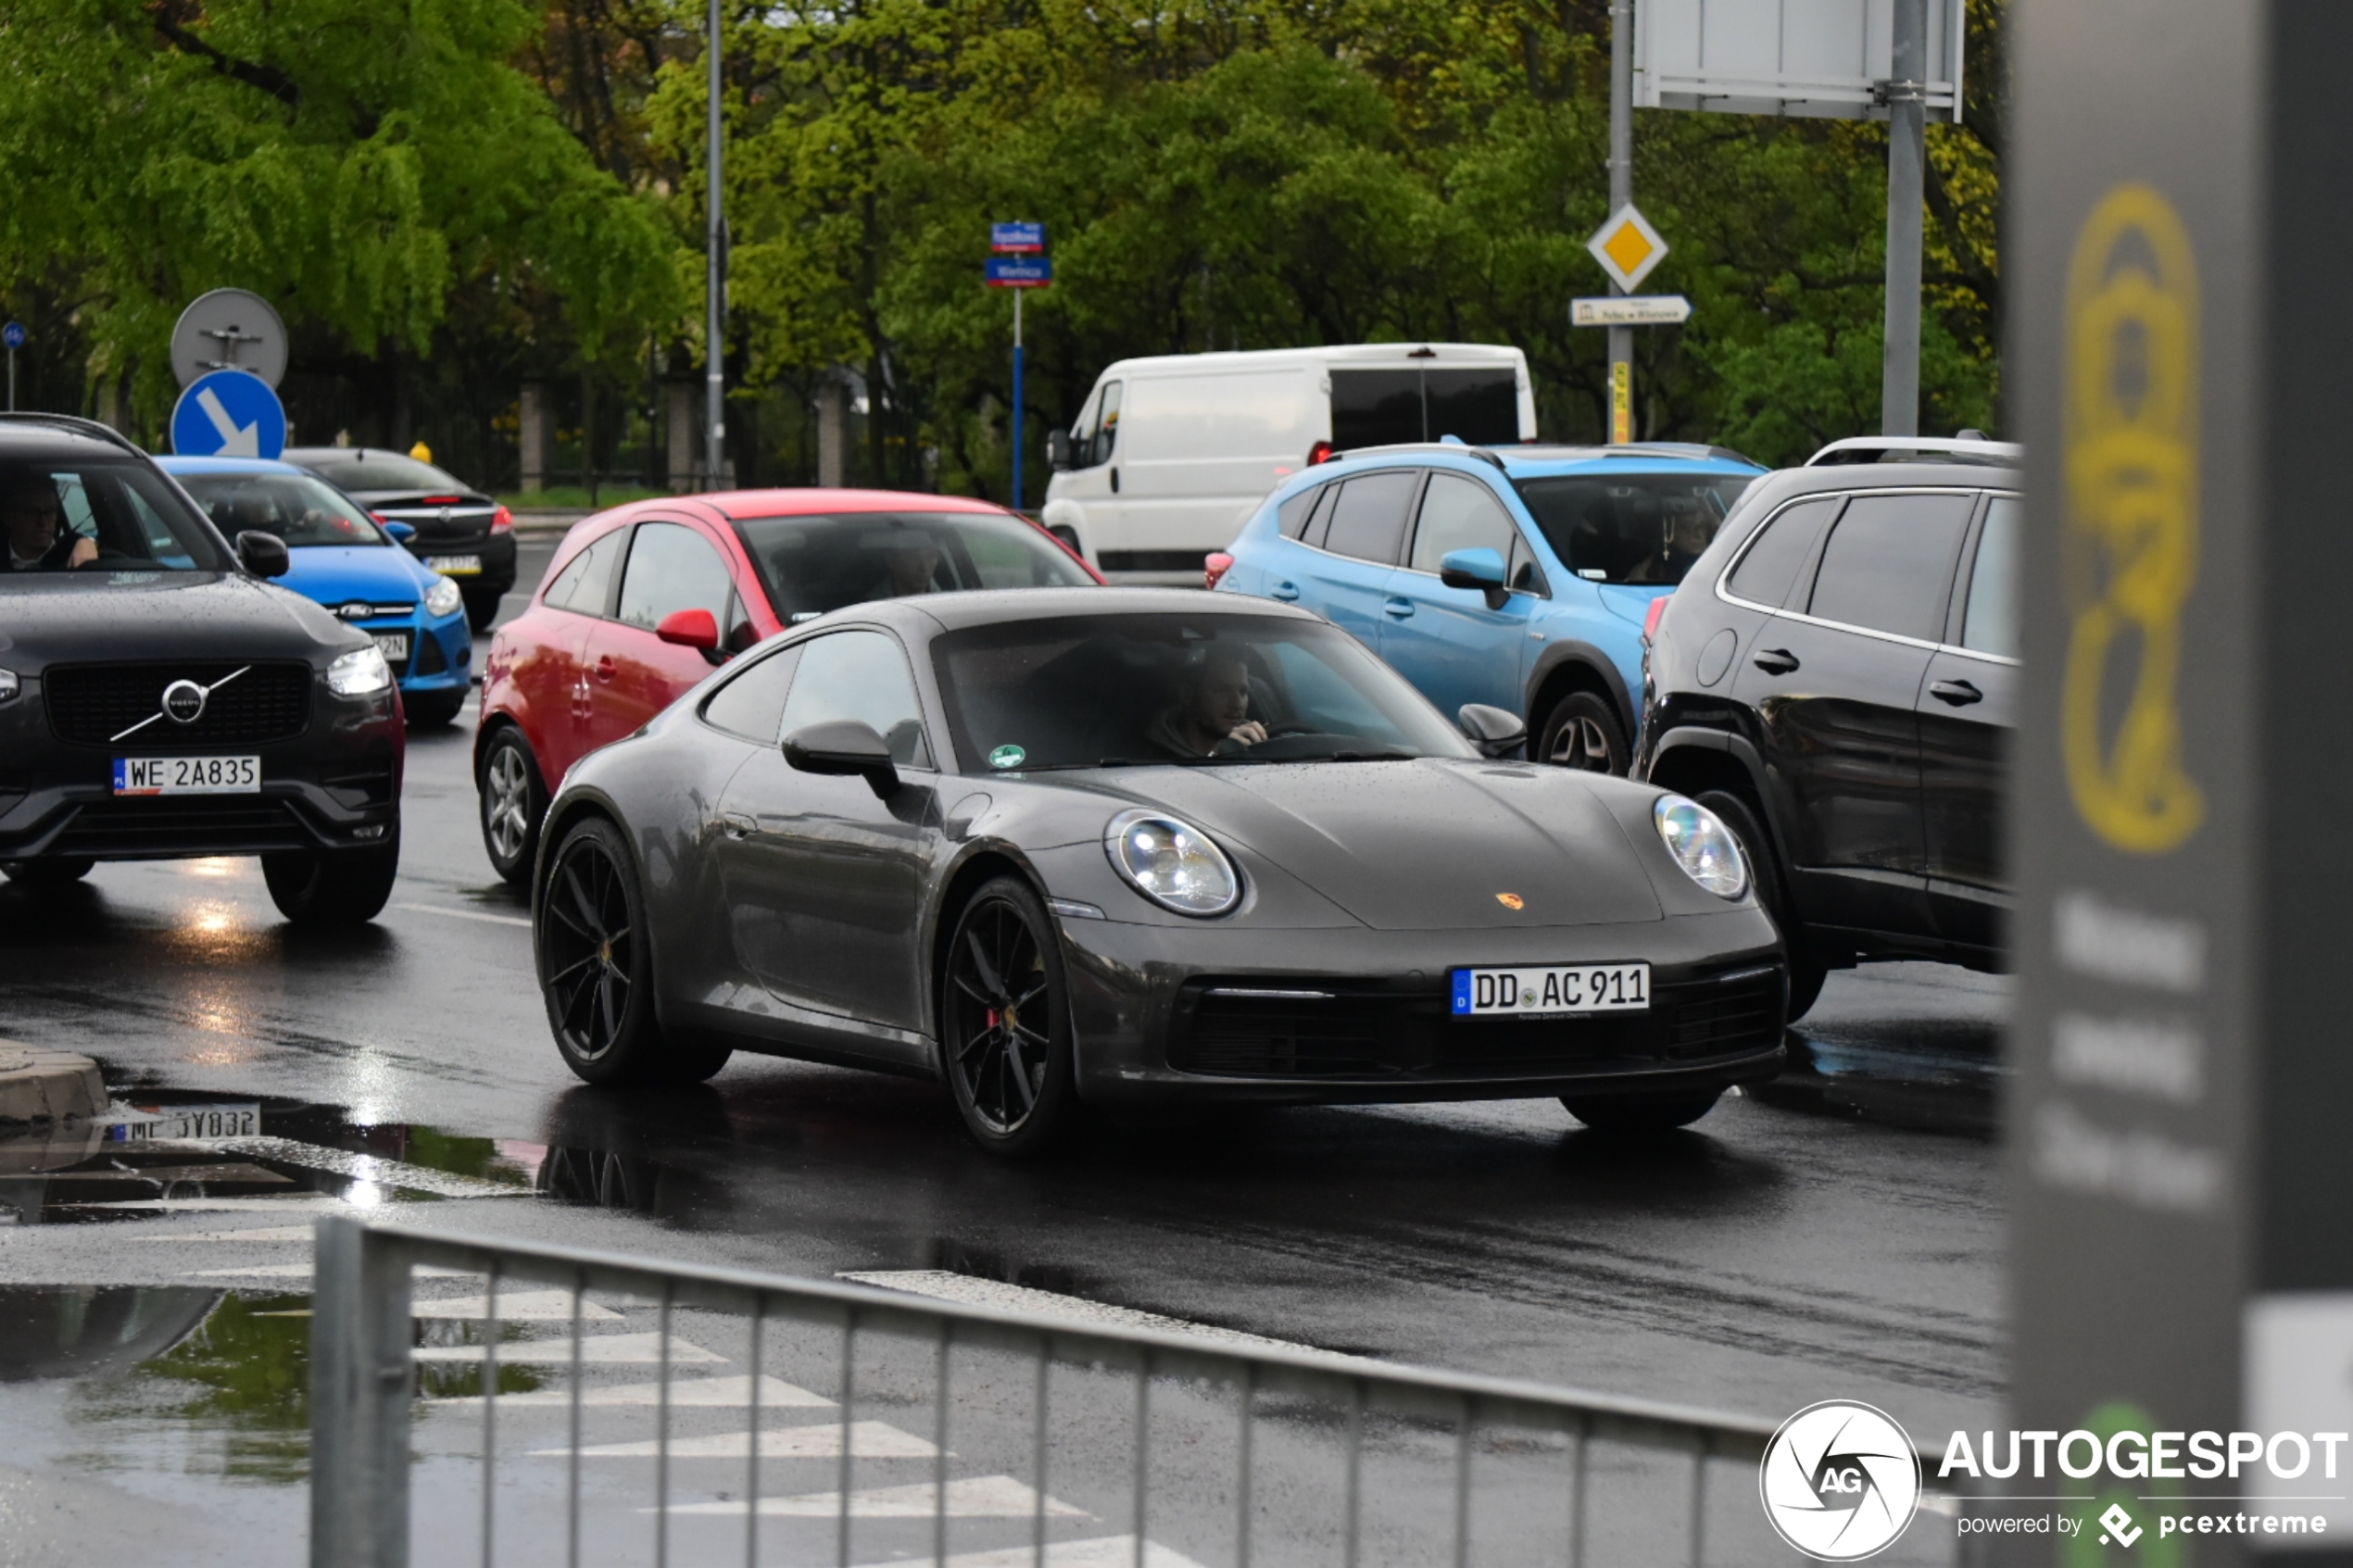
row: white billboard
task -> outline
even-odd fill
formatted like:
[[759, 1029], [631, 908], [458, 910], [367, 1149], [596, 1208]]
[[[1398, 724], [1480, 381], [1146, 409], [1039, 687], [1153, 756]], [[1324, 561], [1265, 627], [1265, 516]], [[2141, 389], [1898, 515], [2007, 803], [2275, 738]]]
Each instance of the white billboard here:
[[[1827, 118], [1887, 118], [1883, 87], [1892, 75], [1892, 0], [1637, 0], [1633, 99], [1637, 107]], [[1965, 0], [1929, 0], [1925, 98], [1928, 119], [1960, 120]]]

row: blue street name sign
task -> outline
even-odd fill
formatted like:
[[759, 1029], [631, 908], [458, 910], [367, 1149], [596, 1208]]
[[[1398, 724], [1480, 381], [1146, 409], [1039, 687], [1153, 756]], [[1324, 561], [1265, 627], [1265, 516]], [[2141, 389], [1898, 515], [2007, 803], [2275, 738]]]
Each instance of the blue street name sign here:
[[175, 407], [170, 430], [173, 452], [178, 455], [277, 458], [286, 446], [287, 424], [283, 406], [271, 387], [252, 372], [226, 368], [208, 373], [187, 385]]
[[11, 320], [0, 329], [0, 342], [11, 350], [22, 347], [28, 340], [27, 329], [19, 322]]
[[991, 249], [1000, 254], [1041, 254], [1046, 248], [1046, 230], [1043, 222], [1002, 222], [991, 224]]
[[992, 287], [1031, 288], [1051, 286], [1052, 279], [1051, 260], [1042, 257], [992, 257], [987, 261], [986, 282]]

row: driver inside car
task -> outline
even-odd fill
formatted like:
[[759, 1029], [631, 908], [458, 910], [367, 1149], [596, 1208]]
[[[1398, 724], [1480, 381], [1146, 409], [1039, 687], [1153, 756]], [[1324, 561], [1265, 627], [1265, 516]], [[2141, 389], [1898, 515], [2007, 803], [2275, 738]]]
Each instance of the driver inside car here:
[[0, 525], [6, 533], [6, 569], [11, 571], [67, 570], [95, 560], [98, 552], [95, 541], [62, 527], [62, 504], [55, 482], [39, 472], [18, 470], [0, 480]]
[[1189, 759], [1223, 754], [1229, 755], [1267, 739], [1266, 725], [1250, 718], [1251, 693], [1248, 670], [1240, 654], [1213, 649], [1189, 661], [1183, 672], [1179, 700], [1163, 711], [1146, 732], [1151, 743], [1173, 756]]

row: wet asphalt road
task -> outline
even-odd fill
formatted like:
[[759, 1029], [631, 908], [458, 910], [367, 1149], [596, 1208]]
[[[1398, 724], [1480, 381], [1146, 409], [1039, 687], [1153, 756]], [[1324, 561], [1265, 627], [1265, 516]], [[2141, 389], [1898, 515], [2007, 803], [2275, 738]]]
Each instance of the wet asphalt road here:
[[[298, 941], [279, 922], [252, 861], [101, 866], [76, 897], [41, 900], [0, 885], [0, 1035], [94, 1055], [120, 1098], [264, 1103], [264, 1131], [455, 1168], [452, 1148], [543, 1196], [409, 1206], [402, 1213], [454, 1227], [815, 1276], [872, 1270], [948, 1270], [1340, 1350], [1779, 1418], [1819, 1399], [1860, 1398], [1893, 1411], [1918, 1436], [1994, 1421], [2002, 1372], [2001, 1198], [1991, 1133], [2007, 983], [1929, 965], [1881, 966], [1837, 976], [1793, 1041], [1797, 1064], [1780, 1083], [1727, 1101], [1692, 1131], [1632, 1148], [1584, 1132], [1553, 1101], [1258, 1112], [1108, 1133], [1051, 1164], [1002, 1165], [969, 1147], [941, 1093], [912, 1082], [740, 1056], [703, 1092], [610, 1097], [574, 1084], [547, 1040], [521, 898], [490, 878], [474, 827], [470, 714], [458, 727], [410, 737], [402, 879], [382, 921], [356, 936]], [[57, 1183], [37, 1200], [0, 1181], [24, 1221], [0, 1229], [0, 1286], [170, 1286], [301, 1291], [285, 1242], [240, 1242], [236, 1230], [307, 1224], [308, 1213], [81, 1210]], [[25, 1435], [10, 1462], [75, 1486], [94, 1436], [67, 1415], [58, 1381], [10, 1384], [0, 1368], [0, 1421]], [[0, 1465], [0, 1564], [7, 1547], [14, 1471]], [[535, 583], [550, 540], [528, 541], [523, 582]]]

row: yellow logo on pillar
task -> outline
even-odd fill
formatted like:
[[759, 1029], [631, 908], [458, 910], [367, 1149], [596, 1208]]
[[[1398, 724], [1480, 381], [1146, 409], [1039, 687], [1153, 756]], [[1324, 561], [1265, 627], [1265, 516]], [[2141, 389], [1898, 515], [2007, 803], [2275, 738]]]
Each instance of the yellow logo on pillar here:
[[[2182, 615], [2198, 569], [2198, 279], [2189, 236], [2171, 203], [2149, 185], [2125, 184], [2108, 193], [2084, 221], [2070, 262], [2066, 306], [2063, 426], [2066, 507], [2062, 560], [2071, 626], [2062, 692], [2062, 748], [2070, 793], [2085, 824], [2115, 848], [2149, 855], [2170, 852], [2194, 834], [2203, 820], [2203, 795], [2185, 771], [2178, 696]], [[2120, 715], [2109, 714], [2111, 691], [2124, 698]]]

